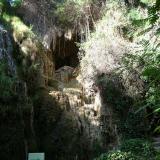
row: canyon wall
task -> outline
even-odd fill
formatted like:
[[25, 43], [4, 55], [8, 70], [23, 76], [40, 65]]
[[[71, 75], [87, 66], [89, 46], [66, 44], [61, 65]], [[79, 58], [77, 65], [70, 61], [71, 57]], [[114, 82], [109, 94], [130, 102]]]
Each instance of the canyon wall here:
[[[42, 1], [24, 0], [22, 6], [17, 10], [17, 14], [22, 18], [11, 17], [12, 33], [12, 42], [3, 35], [6, 31], [2, 31], [0, 35], [2, 36], [3, 44], [7, 44], [4, 49], [7, 50], [9, 45], [13, 44], [13, 49], [8, 52], [7, 57], [7, 62], [12, 71], [15, 72], [18, 79], [18, 100], [15, 104], [18, 108], [17, 112], [19, 119], [13, 119], [11, 124], [16, 128], [19, 127], [18, 132], [16, 129], [14, 140], [19, 139], [19, 146], [21, 146], [21, 154], [17, 155], [12, 154], [13, 152], [17, 153], [19, 148], [15, 146], [16, 152], [13, 148], [15, 144], [8, 147], [13, 149], [12, 151], [8, 151], [8, 156], [2, 154], [3, 160], [7, 159], [11, 156], [13, 160], [24, 159], [27, 155], [28, 152], [45, 152], [46, 156], [46, 160], [70, 160], [74, 159], [81, 160], [88, 160], [92, 159], [102, 151], [116, 147], [118, 143], [118, 134], [115, 121], [113, 121], [114, 117], [112, 107], [105, 102], [105, 98], [104, 91], [101, 86], [96, 85], [92, 87], [92, 92], [87, 92], [83, 84], [78, 81], [77, 77], [81, 71], [78, 62], [78, 49], [75, 44], [75, 39], [65, 39], [65, 33], [56, 28], [54, 16], [52, 16], [52, 9], [54, 9], [54, 5], [49, 1]], [[4, 123], [6, 124], [10, 124], [10, 119]], [[20, 22], [20, 27], [16, 25], [17, 21]], [[62, 58], [66, 62], [62, 64]], [[4, 143], [6, 145], [8, 144], [6, 139]], [[28, 27], [28, 26], [32, 26], [32, 30]], [[11, 108], [11, 115], [13, 111]]]

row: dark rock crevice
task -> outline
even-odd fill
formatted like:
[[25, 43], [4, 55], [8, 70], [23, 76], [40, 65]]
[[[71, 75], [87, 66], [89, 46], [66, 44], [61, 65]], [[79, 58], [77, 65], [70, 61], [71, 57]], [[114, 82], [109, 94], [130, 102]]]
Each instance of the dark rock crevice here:
[[76, 44], [76, 38], [74, 37], [71, 38], [73, 39], [66, 39], [65, 36], [60, 36], [62, 37], [58, 37], [56, 41], [56, 46], [54, 51], [53, 52], [55, 59], [55, 68], [56, 70], [64, 66], [68, 66], [73, 67], [75, 68], [78, 64], [79, 63], [78, 54], [79, 49]]

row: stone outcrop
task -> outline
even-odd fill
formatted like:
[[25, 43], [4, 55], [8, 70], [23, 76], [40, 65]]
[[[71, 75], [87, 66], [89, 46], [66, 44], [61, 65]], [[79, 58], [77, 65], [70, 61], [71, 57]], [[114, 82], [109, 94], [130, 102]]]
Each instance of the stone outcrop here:
[[22, 3], [21, 7], [19, 8], [17, 12], [21, 15], [23, 16], [24, 21], [28, 24], [33, 26], [33, 29], [36, 34], [40, 37], [41, 37], [41, 40], [46, 48], [48, 49], [52, 48], [54, 51], [54, 48], [56, 44], [56, 38], [59, 32], [57, 30], [55, 26], [55, 18], [53, 12], [55, 8], [55, 4], [53, 1], [47, 0], [42, 0], [38, 1], [32, 0], [24, 0]]
[[73, 76], [72, 76], [74, 69], [74, 68], [67, 66], [63, 66], [65, 67], [62, 67], [55, 71], [56, 75], [56, 79], [62, 82], [67, 83], [68, 83]]
[[20, 18], [13, 16], [9, 16], [10, 19], [13, 32], [13, 40], [15, 41], [16, 47], [15, 49], [17, 50], [14, 54], [15, 59], [18, 64], [19, 75], [21, 75], [21, 78], [26, 82], [28, 82], [28, 85], [33, 85], [28, 88], [32, 88], [33, 90], [37, 87], [49, 85], [48, 84], [49, 79], [53, 79], [54, 77], [55, 69], [53, 56], [51, 50], [45, 48], [41, 41], [36, 34], [34, 34], [32, 30], [26, 25], [22, 22]]
[[[61, 107], [63, 111], [63, 113], [62, 117], [67, 126], [72, 126], [72, 131], [76, 133], [72, 137], [68, 136], [67, 139], [70, 137], [71, 139], [70, 138], [71, 143], [67, 144], [71, 150], [69, 150], [70, 158], [71, 159], [73, 159], [77, 157], [79, 159], [90, 159], [93, 155], [94, 157], [96, 150], [95, 152], [94, 146], [96, 145], [100, 147], [101, 149], [102, 145], [101, 133], [100, 120], [100, 106], [99, 106], [92, 101], [90, 103], [86, 104], [85, 105], [84, 96], [85, 96], [82, 89], [80, 88], [66, 88], [64, 87], [63, 91], [54, 91], [50, 90], [50, 95], [54, 97], [56, 101]], [[84, 150], [85, 153], [86, 151], [86, 156], [82, 155], [80, 155], [80, 151], [76, 150], [78, 149], [77, 143], [79, 143], [80, 150]], [[69, 117], [71, 124], [70, 123], [66, 117]], [[88, 97], [85, 99], [89, 101]], [[77, 140], [73, 142], [74, 138], [75, 139]], [[59, 133], [59, 136], [61, 136], [61, 133]], [[63, 125], [60, 127], [64, 127]], [[65, 134], [65, 130], [64, 133], [62, 134]], [[63, 155], [66, 156], [68, 155]]]
[[[64, 120], [67, 126], [69, 123], [65, 117], [69, 116], [72, 122], [72, 129], [76, 134], [70, 140], [76, 139], [78, 142], [82, 140], [82, 143], [85, 143], [85, 145], [80, 147], [82, 150], [83, 148], [86, 153], [87, 156], [82, 158], [79, 154], [80, 154], [78, 151], [75, 153], [70, 153], [70, 159], [74, 159], [76, 154], [78, 159], [90, 159], [96, 155], [97, 150], [100, 149], [100, 150], [107, 149], [115, 147], [118, 143], [117, 127], [113, 119], [113, 112], [112, 107], [107, 105], [103, 99], [103, 90], [98, 89], [91, 94], [87, 93], [81, 84], [78, 84], [78, 82], [75, 78], [71, 80], [63, 81], [67, 76], [63, 75], [64, 69], [71, 68], [66, 66], [59, 69], [59, 74], [64, 77], [60, 80], [58, 76], [55, 77], [63, 83], [63, 87], [57, 91], [49, 87], [49, 94], [54, 97], [57, 103], [63, 111], [63, 122]], [[77, 147], [75, 142], [69, 145], [73, 150]], [[64, 71], [67, 75], [67, 70]], [[87, 148], [86, 146], [85, 140], [87, 143]], [[96, 146], [98, 148], [93, 148]], [[87, 155], [89, 153], [91, 155]]]
[[38, 1], [30, 0], [24, 0], [22, 3], [21, 7], [19, 8], [17, 12], [22, 15], [25, 22], [33, 25], [35, 31], [44, 37], [45, 34], [52, 28], [54, 28], [55, 16], [54, 18], [53, 13], [55, 6], [54, 2], [53, 2], [49, 0], [43, 0]]
[[51, 51], [49, 50], [45, 52], [42, 56], [42, 66], [43, 66], [42, 70], [45, 81], [45, 85], [48, 85], [49, 81], [50, 80], [55, 78], [55, 66], [53, 56]]

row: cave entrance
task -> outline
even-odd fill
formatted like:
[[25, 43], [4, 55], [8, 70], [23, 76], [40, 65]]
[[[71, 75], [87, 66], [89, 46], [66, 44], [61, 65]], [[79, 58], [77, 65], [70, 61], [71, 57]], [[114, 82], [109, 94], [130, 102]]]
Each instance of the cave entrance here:
[[75, 37], [74, 37], [70, 40], [71, 39], [66, 39], [65, 36], [60, 36], [62, 37], [58, 37], [56, 47], [54, 52], [55, 58], [55, 70], [56, 70], [64, 66], [69, 66], [74, 68], [79, 64], [78, 53], [79, 49], [76, 44], [75, 42], [77, 41]]

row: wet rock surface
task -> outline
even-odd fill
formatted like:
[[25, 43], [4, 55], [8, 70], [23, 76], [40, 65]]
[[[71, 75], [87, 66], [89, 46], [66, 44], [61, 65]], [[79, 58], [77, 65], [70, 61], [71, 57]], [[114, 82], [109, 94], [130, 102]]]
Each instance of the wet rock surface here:
[[13, 59], [13, 40], [11, 38], [10, 32], [9, 34], [8, 32], [1, 24], [0, 26], [0, 60], [2, 60], [6, 62], [9, 68], [10, 74], [14, 75], [16, 71], [16, 67], [15, 63]]

